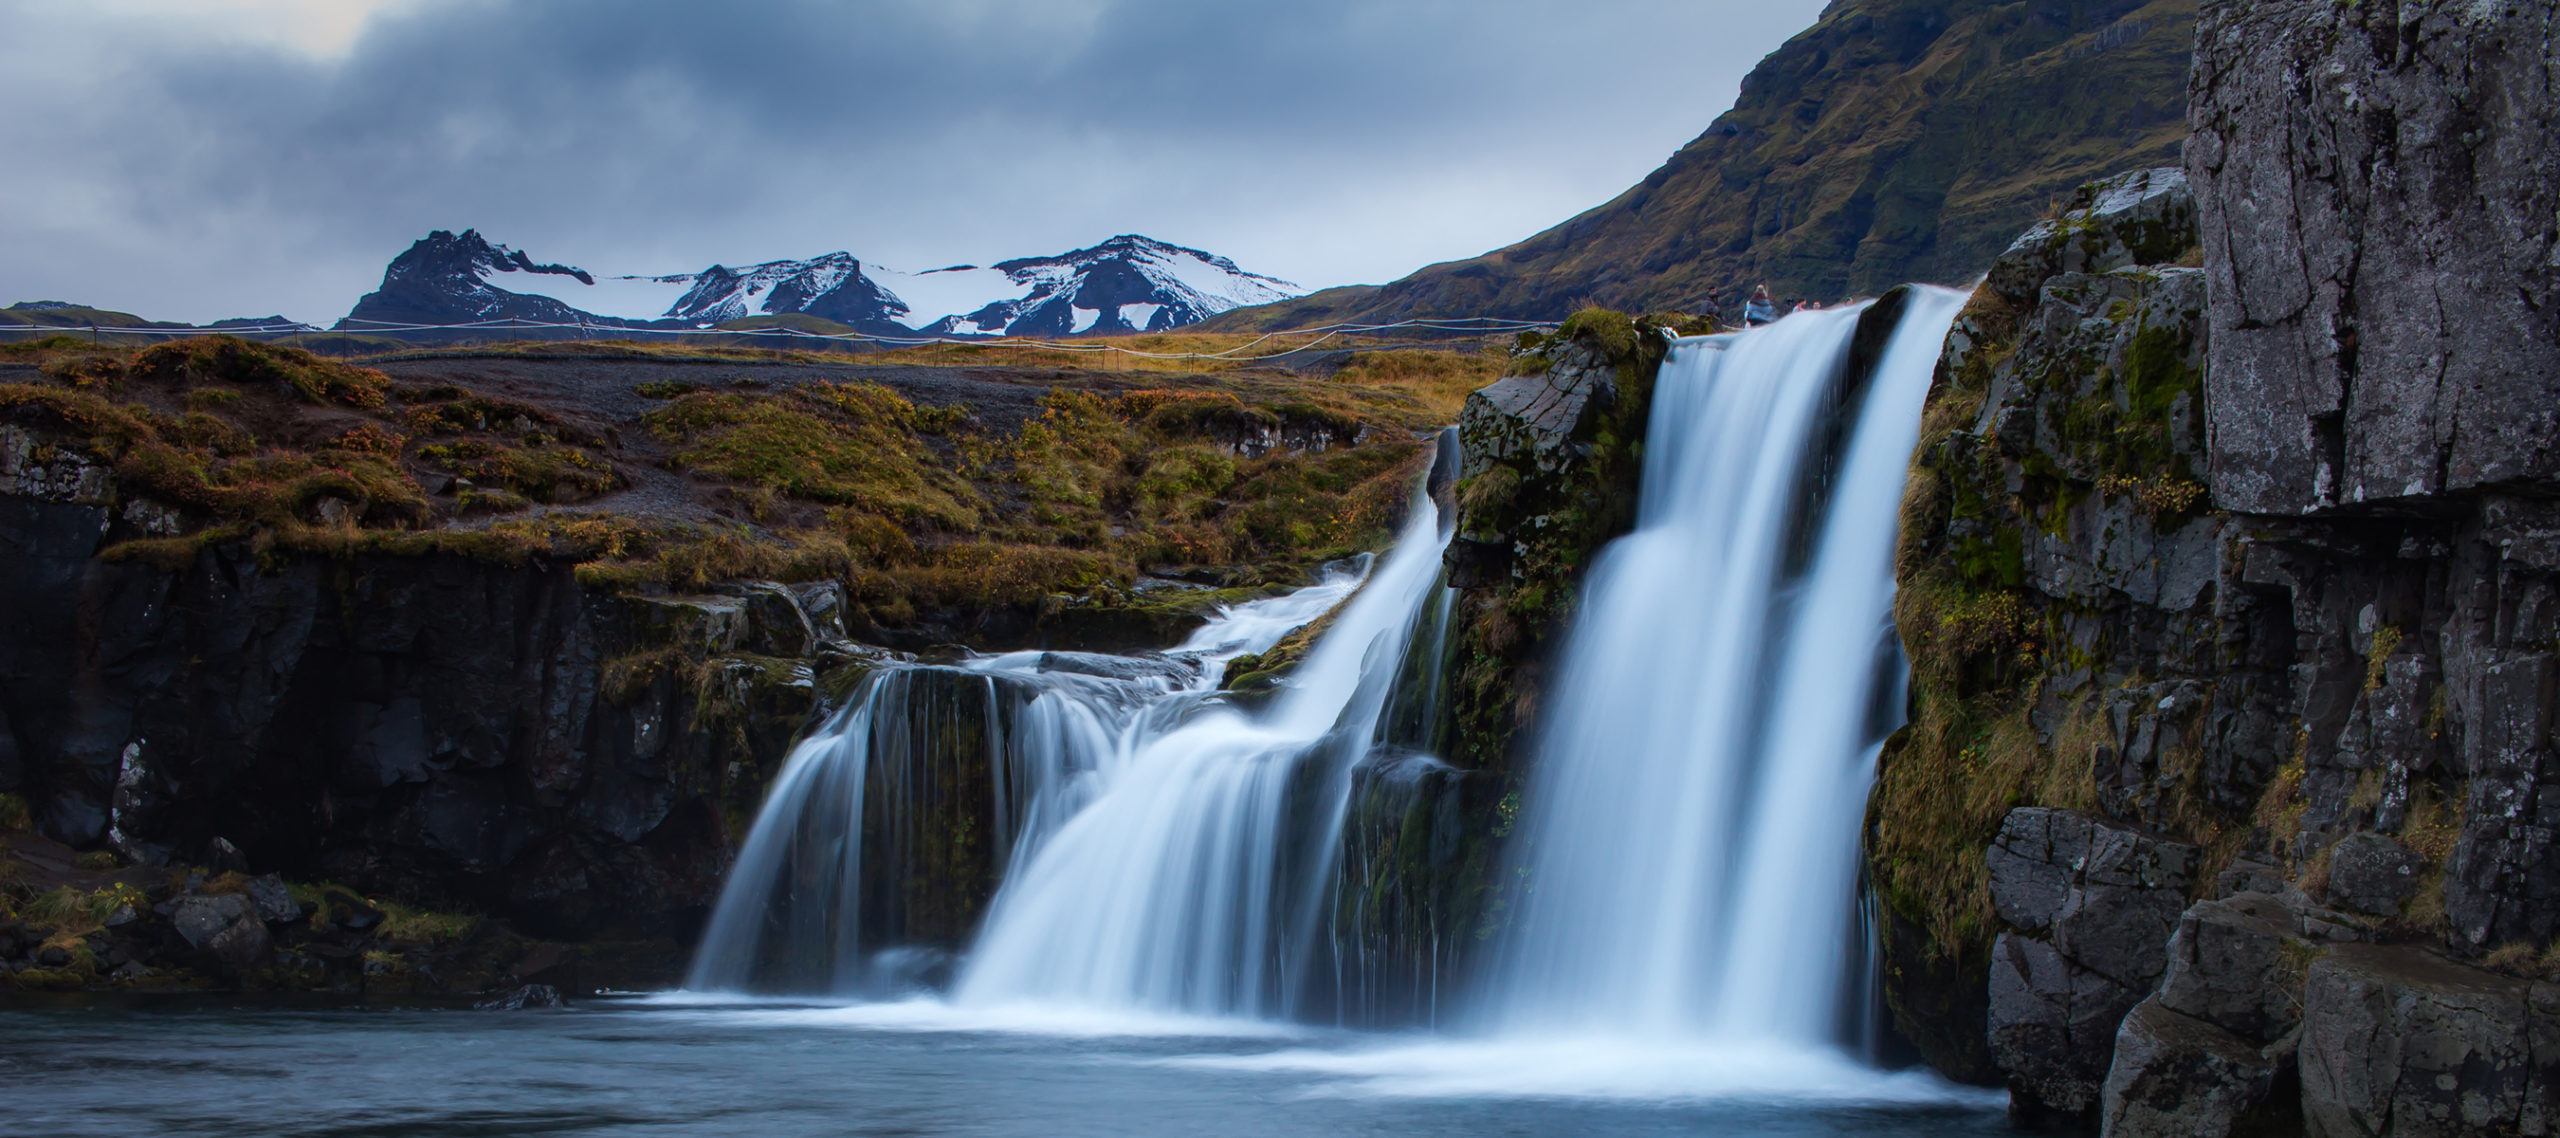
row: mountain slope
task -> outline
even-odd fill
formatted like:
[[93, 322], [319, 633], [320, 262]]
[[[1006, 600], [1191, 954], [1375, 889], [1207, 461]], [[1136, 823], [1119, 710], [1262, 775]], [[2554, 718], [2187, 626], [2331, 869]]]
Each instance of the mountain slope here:
[[1635, 310], [1731, 310], [1756, 282], [1784, 297], [1841, 298], [1912, 280], [1960, 282], [1982, 272], [2015, 234], [2080, 184], [2120, 169], [2175, 164], [2185, 133], [2186, 86], [2197, 0], [1835, 0], [1814, 25], [1767, 58], [1746, 78], [1736, 105], [1653, 174], [1615, 199], [1521, 243], [1473, 259], [1434, 265], [1391, 285], [1338, 288], [1221, 318], [1213, 328], [1252, 329], [1429, 315], [1559, 318], [1585, 302]]

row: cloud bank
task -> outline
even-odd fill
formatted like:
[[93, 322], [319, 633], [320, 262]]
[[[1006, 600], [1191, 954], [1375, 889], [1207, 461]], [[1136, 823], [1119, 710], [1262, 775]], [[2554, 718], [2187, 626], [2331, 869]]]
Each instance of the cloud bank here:
[[17, 110], [0, 120], [0, 300], [61, 299], [188, 321], [268, 313], [331, 320], [378, 280], [384, 262], [428, 229], [473, 227], [536, 255], [605, 272], [665, 272], [842, 249], [899, 269], [1054, 252], [1130, 231], [1206, 248], [1308, 286], [1380, 280], [1508, 243], [1599, 203], [1641, 177], [1729, 105], [1748, 67], [1816, 16], [1818, 1], [1594, 0], [1565, 9], [1535, 0], [890, 0], [709, 5], [693, 0], [372, 0], [104, 0], [91, 6], [0, 0], [0, 98]]

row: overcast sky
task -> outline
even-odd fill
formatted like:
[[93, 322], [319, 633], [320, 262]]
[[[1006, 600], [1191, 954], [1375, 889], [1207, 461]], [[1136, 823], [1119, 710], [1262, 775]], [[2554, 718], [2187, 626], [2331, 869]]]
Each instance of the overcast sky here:
[[0, 0], [0, 303], [52, 298], [190, 321], [275, 312], [326, 323], [378, 283], [384, 263], [429, 229], [472, 227], [535, 256], [608, 273], [668, 273], [840, 250], [902, 270], [1059, 252], [1128, 231], [1200, 247], [1311, 287], [1380, 280], [1519, 240], [1632, 185], [1730, 104], [1748, 67], [1815, 18], [1821, 0], [780, 0], [739, 4], [655, 0]]

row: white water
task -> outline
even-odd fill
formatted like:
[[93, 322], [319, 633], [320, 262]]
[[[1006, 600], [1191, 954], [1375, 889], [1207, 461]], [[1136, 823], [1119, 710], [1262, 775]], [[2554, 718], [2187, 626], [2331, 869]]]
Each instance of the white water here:
[[961, 976], [954, 1001], [967, 1007], [1032, 1002], [1163, 1013], [1266, 1018], [1291, 1012], [1309, 965], [1339, 837], [1352, 764], [1368, 753], [1417, 620], [1435, 587], [1445, 536], [1435, 505], [1419, 497], [1394, 550], [1296, 669], [1281, 697], [1259, 715], [1216, 706], [1119, 754], [1098, 772], [1096, 796], [1005, 881]]
[[[1526, 891], [1485, 1000], [1485, 1023], [1497, 1037], [1651, 1039], [1670, 1044], [1748, 1045], [1765, 1053], [1810, 1053], [1845, 1045], [1851, 985], [1858, 834], [1877, 746], [1900, 708], [1889, 707], [1891, 555], [1904, 476], [1928, 382], [1962, 294], [1925, 289], [1912, 298], [1862, 398], [1838, 407], [1858, 308], [1799, 314], [1757, 332], [1680, 342], [1657, 379], [1637, 528], [1596, 561], [1559, 673], [1512, 860]], [[1835, 475], [1825, 463], [1844, 426]]]
[[1345, 600], [1359, 585], [1368, 560], [1363, 557], [1304, 590], [1227, 608], [1169, 653], [1138, 658], [1030, 651], [976, 658], [954, 666], [891, 665], [867, 675], [839, 713], [795, 747], [775, 781], [713, 913], [686, 984], [691, 990], [781, 990], [851, 995], [894, 990], [912, 979], [913, 953], [871, 951], [900, 930], [864, 927], [867, 907], [876, 920], [883, 906], [880, 878], [898, 876], [875, 865], [866, 877], [865, 854], [895, 853], [864, 828], [894, 822], [915, 807], [915, 768], [934, 760], [935, 732], [953, 727], [919, 708], [936, 688], [956, 715], [974, 715], [983, 737], [998, 847], [1010, 864], [1007, 879], [1148, 740], [1171, 729], [1216, 687], [1229, 660], [1264, 650]]

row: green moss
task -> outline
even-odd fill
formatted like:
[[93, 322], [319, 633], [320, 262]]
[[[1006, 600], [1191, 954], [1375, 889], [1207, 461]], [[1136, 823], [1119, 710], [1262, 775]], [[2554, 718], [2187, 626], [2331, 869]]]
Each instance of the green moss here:
[[1570, 341], [1579, 340], [1596, 347], [1613, 363], [1634, 359], [1639, 353], [1639, 332], [1636, 322], [1625, 313], [1609, 309], [1592, 307], [1578, 311], [1568, 318], [1556, 334], [1557, 339]]

